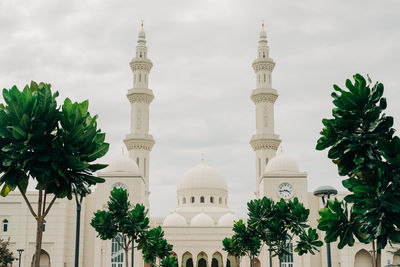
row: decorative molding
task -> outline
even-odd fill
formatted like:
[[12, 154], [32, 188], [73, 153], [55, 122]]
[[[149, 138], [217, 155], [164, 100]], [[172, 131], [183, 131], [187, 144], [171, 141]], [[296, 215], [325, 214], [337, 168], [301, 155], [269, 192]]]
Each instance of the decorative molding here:
[[257, 94], [253, 94], [251, 97], [252, 101], [256, 104], [263, 102], [266, 102], [275, 103], [276, 99], [277, 99], [278, 95], [271, 93], [261, 93]]
[[151, 69], [153, 65], [151, 61], [149, 60], [141, 60], [133, 59], [130, 63], [131, 70], [133, 71], [142, 70], [149, 72], [150, 72]]
[[254, 135], [250, 142], [251, 145], [254, 151], [265, 149], [276, 150], [279, 146], [281, 142], [281, 140], [279, 139], [266, 139], [262, 138], [258, 139]]
[[263, 59], [259, 60], [255, 60], [252, 65], [253, 68], [255, 72], [257, 72], [261, 70], [264, 70], [273, 71], [275, 64], [276, 63], [271, 60], [268, 60]]
[[151, 151], [153, 146], [155, 143], [154, 139], [151, 137], [147, 138], [129, 138], [124, 140], [124, 142], [128, 150], [128, 151], [133, 150], [144, 150]]
[[139, 102], [143, 103], [150, 104], [154, 98], [154, 95], [145, 93], [129, 93], [128, 92], [127, 97], [130, 102], [130, 103]]

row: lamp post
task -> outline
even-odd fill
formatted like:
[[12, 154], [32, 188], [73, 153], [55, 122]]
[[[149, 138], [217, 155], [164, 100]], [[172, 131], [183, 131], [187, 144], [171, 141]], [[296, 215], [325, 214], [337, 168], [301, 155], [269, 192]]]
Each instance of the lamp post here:
[[[314, 196], [321, 197], [322, 199], [322, 201], [326, 209], [328, 207], [328, 203], [331, 195], [332, 196], [337, 195], [338, 191], [333, 187], [331, 186], [322, 186], [320, 187], [319, 187], [313, 192]], [[330, 243], [327, 243], [327, 266], [330, 267], [331, 267], [331, 250]]]
[[17, 250], [19, 254], [19, 267], [21, 267], [21, 255], [24, 250], [25, 249], [17, 249]]

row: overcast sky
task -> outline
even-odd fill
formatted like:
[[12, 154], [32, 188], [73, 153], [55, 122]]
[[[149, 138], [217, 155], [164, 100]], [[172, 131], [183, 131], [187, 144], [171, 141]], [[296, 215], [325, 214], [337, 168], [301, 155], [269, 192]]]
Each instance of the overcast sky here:
[[321, 118], [330, 116], [332, 84], [344, 85], [345, 79], [356, 73], [370, 74], [372, 79], [383, 82], [388, 103], [387, 113], [395, 117], [395, 128], [400, 129], [400, 1], [337, 0], [333, 1], [310, 0], [296, 1], [235, 1], [231, 0], [171, 1], [128, 1], [124, 0], [82, 1], [40, 1], [0, 0], [0, 88], [9, 88], [14, 84], [22, 87], [31, 80], [50, 82], [60, 93], [60, 101], [67, 96], [78, 102], [89, 98], [91, 114], [99, 113], [99, 125], [107, 134], [107, 139], [112, 145], [105, 162], [120, 153], [124, 138], [129, 130], [129, 103], [125, 96], [133, 81], [129, 62], [134, 56], [140, 20], [144, 18], [148, 44], [148, 55], [154, 65], [150, 75], [149, 87], [154, 91], [155, 99], [151, 105], [150, 132], [157, 141], [151, 153], [150, 169], [151, 213], [155, 216], [166, 216], [176, 205], [176, 186], [183, 173], [199, 162], [201, 153], [205, 153], [205, 162], [220, 171], [226, 178], [230, 192], [229, 206], [241, 217], [245, 214], [247, 201], [254, 197], [255, 185], [255, 156], [249, 144], [250, 136], [255, 133], [255, 107], [250, 98], [251, 90], [255, 88], [255, 77], [251, 65], [256, 56], [256, 50], [261, 21], [265, 22], [271, 56], [277, 64], [272, 75], [273, 85], [280, 95], [275, 105], [276, 132], [281, 137], [285, 152], [297, 161], [301, 170], [308, 172], [308, 189], [312, 191], [319, 186], [327, 184], [342, 189], [336, 167], [326, 158], [326, 152], [315, 152], [315, 145], [322, 127]]

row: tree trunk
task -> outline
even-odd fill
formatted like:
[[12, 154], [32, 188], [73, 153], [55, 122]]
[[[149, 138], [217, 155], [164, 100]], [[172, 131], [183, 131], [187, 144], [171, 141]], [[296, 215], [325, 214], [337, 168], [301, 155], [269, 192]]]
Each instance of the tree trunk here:
[[124, 248], [125, 254], [125, 259], [126, 257], [125, 263], [125, 267], [129, 267], [128, 258], [129, 254], [128, 256], [129, 252], [129, 248], [127, 246], [125, 250]]
[[41, 247], [43, 232], [43, 220], [44, 220], [42, 212], [43, 198], [43, 190], [39, 188], [38, 208], [38, 211], [36, 219], [37, 223], [36, 243], [34, 267], [40, 267], [40, 261]]

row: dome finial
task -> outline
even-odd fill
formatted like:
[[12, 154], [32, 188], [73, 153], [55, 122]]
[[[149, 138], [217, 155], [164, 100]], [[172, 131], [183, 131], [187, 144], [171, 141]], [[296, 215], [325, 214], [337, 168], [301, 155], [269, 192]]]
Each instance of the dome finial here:
[[122, 155], [124, 155], [124, 151], [125, 153], [124, 148], [122, 145], [121, 150]]
[[141, 19], [141, 23], [140, 26], [141, 24], [141, 29], [143, 29], [144, 25], [144, 21], [145, 20]]
[[264, 20], [262, 20], [262, 30], [264, 30]]
[[201, 163], [204, 163], [204, 153], [201, 153]]

